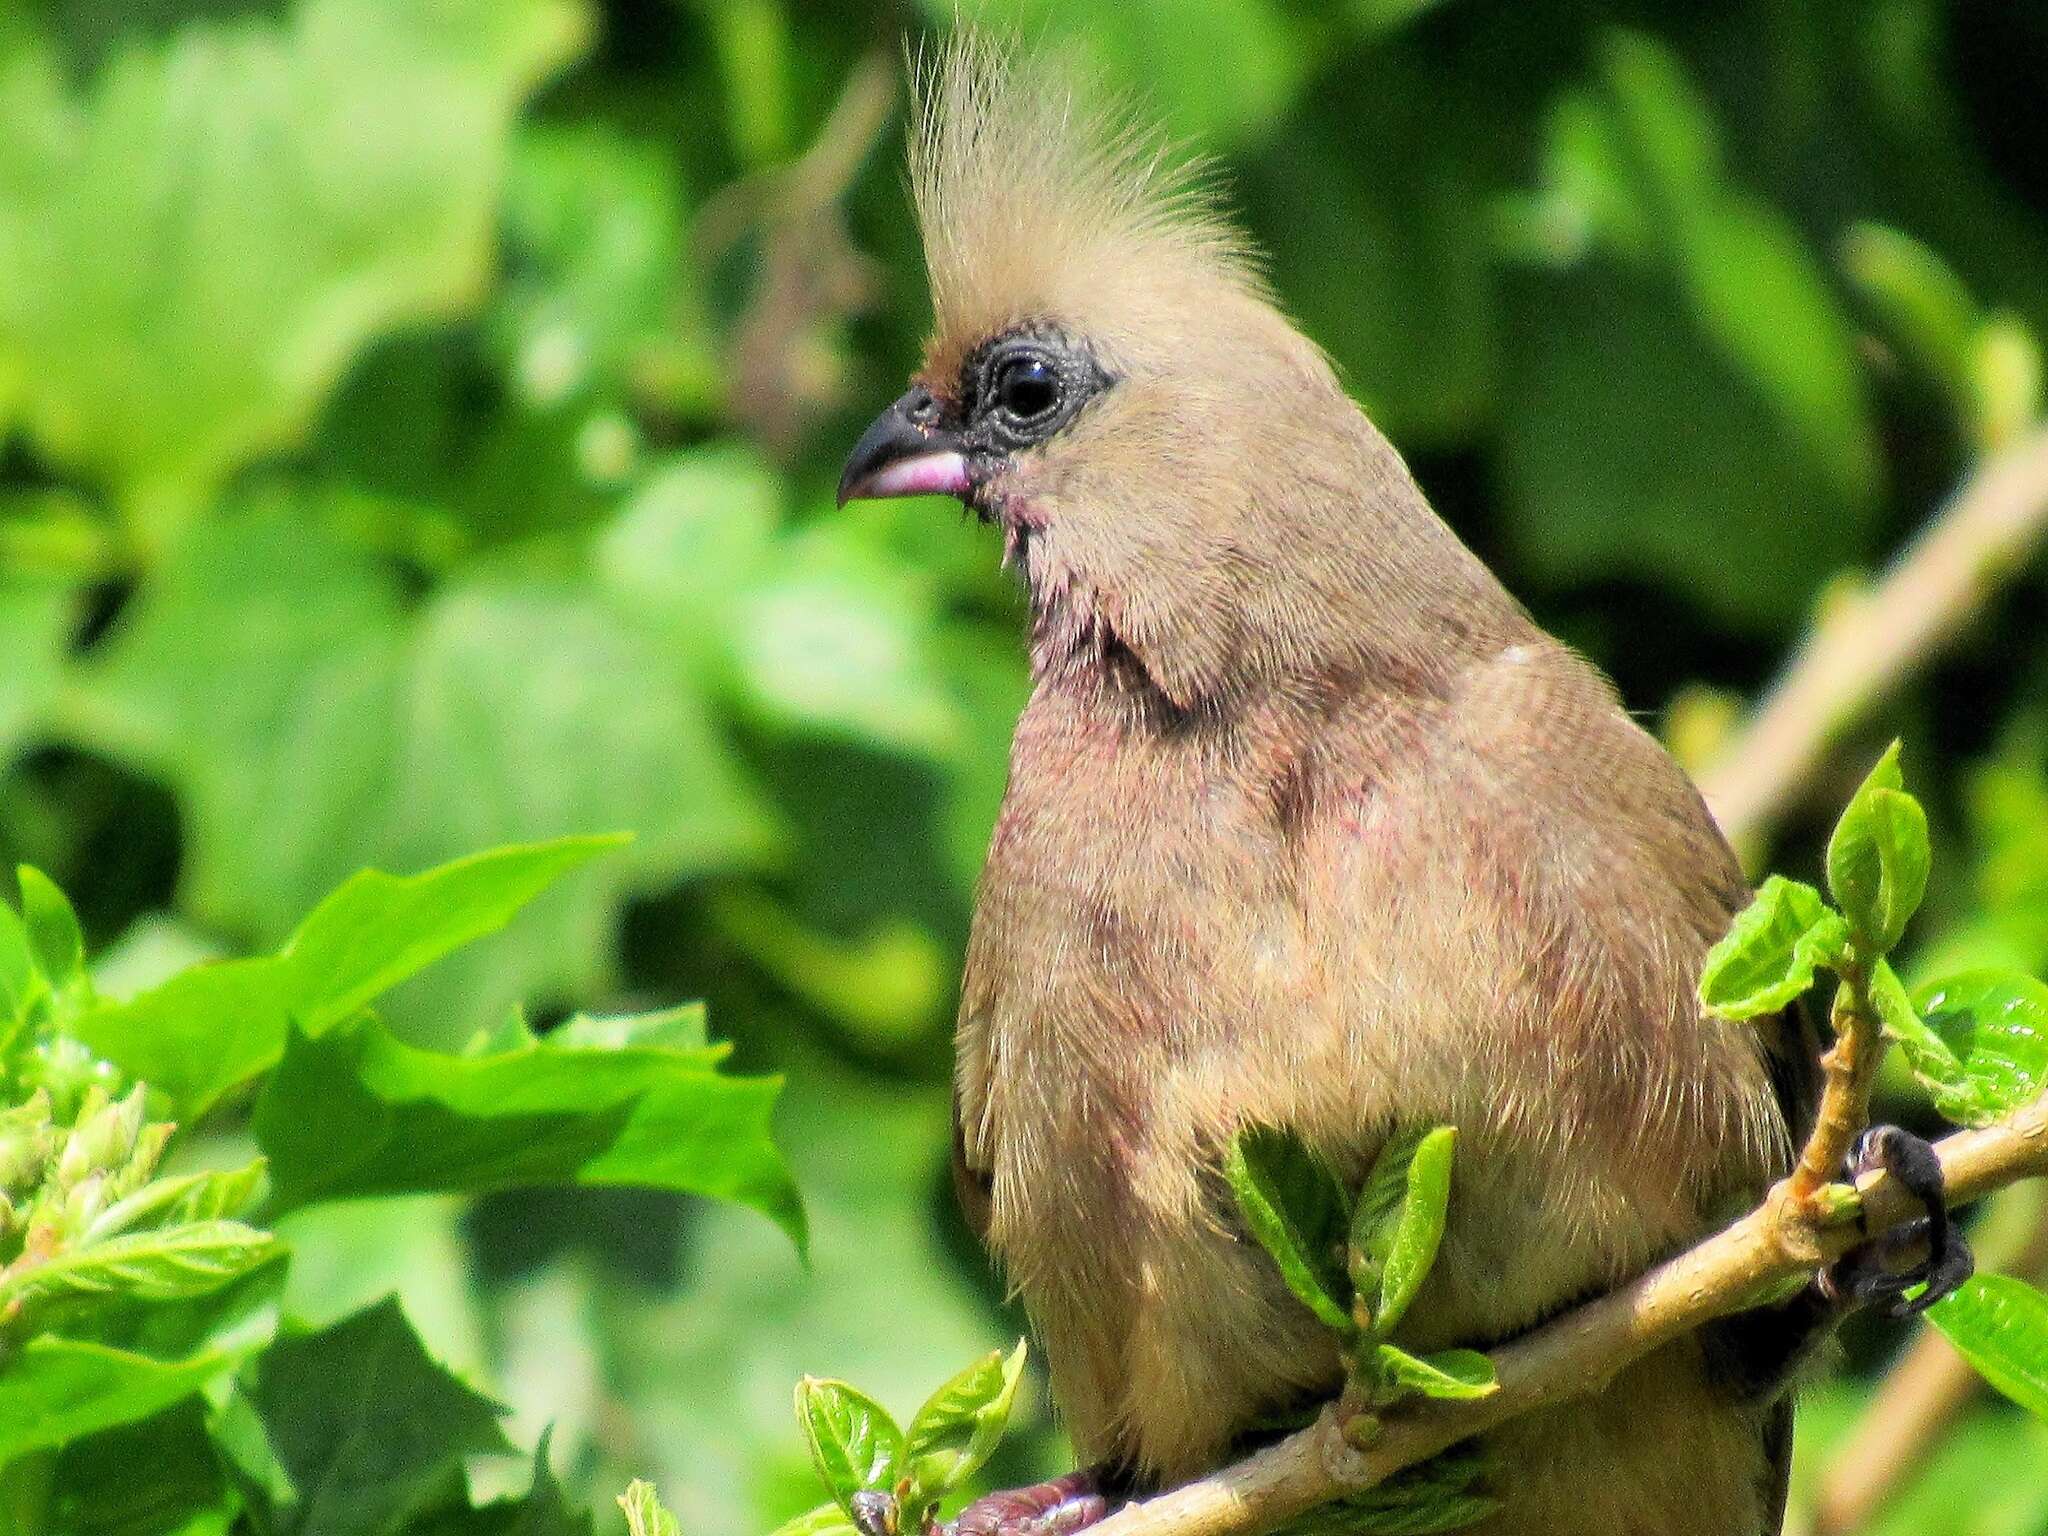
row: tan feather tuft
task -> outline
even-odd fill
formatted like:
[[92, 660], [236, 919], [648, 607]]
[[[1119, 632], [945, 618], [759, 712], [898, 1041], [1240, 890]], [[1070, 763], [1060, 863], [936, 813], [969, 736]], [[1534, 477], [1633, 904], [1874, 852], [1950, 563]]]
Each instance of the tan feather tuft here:
[[923, 237], [935, 318], [927, 372], [947, 376], [971, 347], [1021, 320], [1052, 319], [1082, 325], [1094, 314], [1143, 323], [1152, 296], [1199, 300], [1197, 289], [1220, 288], [1263, 301], [1269, 298], [1253, 248], [1220, 210], [1208, 165], [1181, 154], [1115, 95], [1090, 108], [1077, 101], [1076, 75], [1056, 56], [1026, 51], [1008, 39], [964, 29], [911, 60], [917, 110], [910, 146], [911, 179]]

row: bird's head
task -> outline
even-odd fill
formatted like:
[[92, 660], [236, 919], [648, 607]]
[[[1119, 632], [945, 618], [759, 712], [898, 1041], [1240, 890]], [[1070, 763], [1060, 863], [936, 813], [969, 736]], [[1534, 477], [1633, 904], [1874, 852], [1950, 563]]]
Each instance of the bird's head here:
[[1056, 62], [965, 35], [920, 65], [910, 164], [933, 301], [935, 325], [913, 385], [873, 423], [848, 458], [839, 499], [950, 493], [1002, 530], [1006, 556], [1020, 563], [1033, 605], [1033, 669], [1042, 677], [1113, 675], [1188, 713], [1293, 675], [1355, 666], [1406, 622], [1375, 625], [1371, 608], [1399, 621], [1441, 578], [1462, 591], [1476, 566], [1423, 503], [1398, 458], [1345, 396], [1327, 360], [1274, 306], [1247, 243], [1218, 210], [1200, 176], [1115, 111], [1085, 111]]

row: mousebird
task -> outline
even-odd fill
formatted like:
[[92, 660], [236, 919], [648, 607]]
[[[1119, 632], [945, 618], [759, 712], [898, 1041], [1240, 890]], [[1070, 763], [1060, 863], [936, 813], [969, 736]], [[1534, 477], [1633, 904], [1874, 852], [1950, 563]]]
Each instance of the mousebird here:
[[[919, 373], [852, 451], [839, 498], [951, 494], [996, 528], [1029, 593], [1031, 687], [973, 916], [958, 1023], [954, 1169], [965, 1207], [1027, 1309], [1084, 1472], [972, 1507], [956, 1526], [973, 1536], [1058, 1536], [1100, 1515], [1113, 1495], [1163, 1487], [1216, 1468], [1272, 1418], [1331, 1395], [1343, 1381], [1337, 1341], [1292, 1295], [1238, 1218], [1221, 1167], [1234, 1134], [1254, 1125], [1292, 1133], [1355, 1183], [1394, 1131], [1450, 1123], [1461, 1135], [1441, 1255], [1398, 1335], [1412, 1349], [1496, 1344], [1632, 1276], [1754, 1204], [1788, 1167], [1812, 1075], [1811, 1042], [1793, 1017], [1761, 1030], [1703, 1016], [1695, 994], [1701, 961], [1750, 890], [1696, 790], [1588, 663], [1546, 634], [1433, 512], [1398, 454], [1347, 396], [1329, 361], [1279, 310], [1250, 250], [1194, 176], [1113, 112], [1086, 111], [1056, 62], [966, 35], [921, 68], [910, 165], [936, 320]], [[1590, 1397], [1490, 1431], [1492, 1536], [1755, 1536], [1778, 1523], [1790, 1418], [1778, 1390], [1794, 1327], [1784, 1319], [1746, 1334], [1677, 1341]]]

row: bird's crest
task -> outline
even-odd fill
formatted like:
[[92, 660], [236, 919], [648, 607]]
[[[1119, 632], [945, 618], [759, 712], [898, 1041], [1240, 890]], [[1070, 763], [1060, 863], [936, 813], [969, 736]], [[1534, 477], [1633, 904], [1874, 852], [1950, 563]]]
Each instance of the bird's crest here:
[[910, 144], [911, 179], [922, 232], [935, 318], [927, 371], [947, 375], [979, 341], [1020, 321], [1049, 318], [1081, 323], [1096, 313], [1142, 324], [1155, 300], [1198, 298], [1191, 290], [1218, 286], [1264, 298], [1265, 289], [1249, 244], [1220, 212], [1201, 163], [1180, 155], [1115, 97], [1089, 108], [1076, 101], [1076, 77], [1057, 56], [1023, 49], [1008, 39], [963, 29], [911, 60], [917, 108]]

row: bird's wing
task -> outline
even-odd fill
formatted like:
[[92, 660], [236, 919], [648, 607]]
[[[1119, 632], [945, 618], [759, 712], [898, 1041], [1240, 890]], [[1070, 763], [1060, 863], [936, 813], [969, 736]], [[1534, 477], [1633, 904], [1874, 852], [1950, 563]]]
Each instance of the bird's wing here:
[[959, 1106], [956, 1098], [953, 1114], [951, 1146], [951, 1165], [956, 1198], [964, 1218], [978, 1240], [987, 1241], [992, 1193], [988, 1171], [973, 1167], [970, 1163], [961, 1124]]

